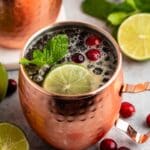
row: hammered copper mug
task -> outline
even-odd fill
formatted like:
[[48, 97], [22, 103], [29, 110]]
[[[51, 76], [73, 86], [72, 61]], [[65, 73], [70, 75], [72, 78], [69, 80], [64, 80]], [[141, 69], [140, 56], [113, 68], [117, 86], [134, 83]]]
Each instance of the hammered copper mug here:
[[122, 57], [118, 45], [109, 33], [100, 28], [94, 27], [94, 26], [79, 22], [62, 22], [49, 27], [47, 27], [38, 32], [31, 37], [24, 48], [23, 53], [23, 57], [26, 51], [38, 38], [42, 36], [46, 33], [52, 31], [57, 28], [59, 29], [66, 28], [69, 26], [76, 27], [81, 27], [81, 26], [94, 31], [104, 36], [112, 45], [116, 51], [118, 63], [117, 64], [117, 68], [114, 73], [112, 77], [108, 82], [98, 89], [92, 92], [86, 94], [73, 96], [55, 95], [51, 93], [46, 92], [43, 88], [39, 86], [29, 79], [22, 65], [20, 66], [19, 79], [19, 89], [20, 101], [25, 115], [30, 125], [37, 134], [51, 145], [58, 149], [71, 150], [82, 150], [94, 144], [99, 140], [111, 129], [114, 124], [119, 128], [127, 133], [135, 142], [140, 143], [145, 142], [148, 138], [150, 134], [141, 135], [134, 130], [130, 125], [119, 118], [119, 113], [121, 102], [122, 97], [121, 96], [122, 92], [139, 92], [147, 89], [148, 91], [150, 88], [150, 84], [148, 83], [135, 85], [135, 86], [124, 84], [123, 80], [122, 65]]
[[35, 32], [44, 27], [49, 25], [54, 22], [58, 14], [61, 4], [61, 0], [0, 0], [0, 46], [6, 47], [9, 48], [23, 48], [24, 45], [27, 39]]

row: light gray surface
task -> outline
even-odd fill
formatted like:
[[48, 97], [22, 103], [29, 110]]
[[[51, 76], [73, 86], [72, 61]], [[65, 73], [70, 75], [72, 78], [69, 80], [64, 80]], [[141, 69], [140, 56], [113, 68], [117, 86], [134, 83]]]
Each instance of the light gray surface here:
[[[15, 123], [21, 127], [25, 132], [30, 142], [31, 148], [31, 150], [50, 150], [51, 148], [43, 142], [36, 136], [28, 125], [23, 116], [19, 101], [18, 94], [19, 93], [15, 93], [15, 94], [1, 103], [0, 108], [0, 121], [7, 121]], [[150, 112], [150, 92], [143, 92], [145, 93], [135, 94], [124, 94], [123, 96], [123, 100], [129, 101], [135, 105], [137, 111], [136, 111], [135, 115], [131, 118], [126, 120], [136, 127], [140, 132], [144, 132], [148, 131], [144, 123], [146, 115]], [[137, 83], [146, 81], [150, 81], [150, 61], [144, 62], [137, 62], [124, 58], [123, 60], [123, 64], [124, 76], [125, 82], [132, 83]], [[66, 13], [66, 16], [68, 20], [75, 20], [88, 22], [104, 28], [107, 29], [107, 28], [104, 23], [86, 15], [82, 14], [80, 10], [80, 4], [82, 0], [64, 0], [64, 5]], [[110, 138], [112, 138], [116, 140], [119, 146], [123, 145], [128, 147], [132, 150], [150, 150], [150, 141], [145, 144], [139, 145], [132, 142], [126, 135], [115, 128], [114, 128], [105, 136]], [[18, 72], [14, 71], [10, 72], [9, 73], [10, 78], [13, 78], [17, 80], [18, 76]], [[93, 149], [97, 150], [98, 148], [94, 147], [89, 150]]]

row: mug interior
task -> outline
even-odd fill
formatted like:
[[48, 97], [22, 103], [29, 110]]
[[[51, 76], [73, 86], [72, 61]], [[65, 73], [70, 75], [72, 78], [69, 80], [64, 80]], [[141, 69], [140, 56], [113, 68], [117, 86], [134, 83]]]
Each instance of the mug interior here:
[[[46, 91], [41, 87], [37, 84], [32, 81], [27, 74], [26, 70], [21, 64], [21, 68], [23, 72], [26, 77], [31, 83], [34, 86], [39, 89], [43, 92], [46, 92], [47, 94], [51, 94], [55, 96], [71, 97], [78, 96], [83, 96], [92, 95], [98, 92], [99, 92], [108, 86], [116, 77], [118, 73], [118, 71], [121, 66], [121, 55], [117, 44], [110, 34], [103, 30], [87, 24], [79, 22], [61, 22], [63, 23], [58, 23], [52, 26], [44, 28], [32, 36], [29, 40], [24, 48], [23, 55], [23, 57], [25, 57], [29, 59], [32, 59], [32, 55], [34, 50], [37, 49], [43, 49], [43, 45], [45, 45], [49, 39], [58, 34], [68, 33], [66, 34], [71, 38], [72, 38], [74, 34], [78, 34], [77, 31], [77, 30], [81, 30], [79, 32], [87, 31], [87, 33], [93, 34], [99, 37], [102, 39], [103, 45], [107, 54], [109, 55], [110, 59], [110, 67], [113, 66], [113, 70], [112, 74], [107, 82], [94, 91], [92, 91], [89, 93], [82, 94], [76, 95], [63, 95], [55, 93], [50, 93]], [[75, 41], [77, 40], [75, 39], [70, 39]]]

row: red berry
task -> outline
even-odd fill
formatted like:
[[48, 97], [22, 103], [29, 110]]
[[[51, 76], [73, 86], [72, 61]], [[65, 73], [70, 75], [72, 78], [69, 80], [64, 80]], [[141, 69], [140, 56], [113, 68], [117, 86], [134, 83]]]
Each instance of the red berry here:
[[124, 147], [120, 147], [118, 150], [131, 150], [129, 148], [122, 146]]
[[89, 36], [86, 40], [86, 45], [91, 46], [99, 46], [100, 45], [101, 39], [98, 37], [94, 35]]
[[150, 115], [149, 113], [146, 119], [146, 122], [149, 127], [150, 127]]
[[134, 113], [135, 112], [135, 108], [131, 103], [127, 102], [123, 102], [121, 105], [120, 114], [123, 118], [127, 118], [132, 116]]
[[6, 96], [10, 96], [11, 95], [16, 91], [17, 87], [17, 82], [15, 80], [11, 79], [10, 79], [8, 81], [8, 87], [7, 91]]
[[74, 61], [76, 63], [80, 63], [84, 62], [85, 59], [83, 55], [79, 53], [76, 53], [71, 56], [72, 61]]
[[112, 139], [107, 138], [109, 139], [104, 139], [100, 144], [100, 150], [117, 150], [117, 146], [116, 142]]
[[96, 49], [91, 49], [87, 51], [86, 54], [87, 58], [92, 61], [95, 61], [99, 59], [100, 57], [100, 51]]

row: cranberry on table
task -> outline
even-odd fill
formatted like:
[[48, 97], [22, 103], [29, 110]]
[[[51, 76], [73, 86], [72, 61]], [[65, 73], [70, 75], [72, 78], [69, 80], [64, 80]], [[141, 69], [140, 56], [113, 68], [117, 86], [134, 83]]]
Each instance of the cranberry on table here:
[[93, 35], [89, 36], [86, 40], [86, 45], [89, 46], [99, 46], [101, 42], [101, 39], [95, 35]]
[[127, 118], [132, 116], [135, 112], [136, 111], [135, 108], [131, 103], [127, 102], [122, 102], [120, 111], [120, 115], [124, 118]]
[[118, 149], [119, 150], [131, 150], [128, 148], [123, 146]]
[[10, 96], [16, 91], [17, 87], [17, 82], [14, 80], [13, 79], [9, 79], [8, 82], [8, 86], [6, 96]]
[[85, 59], [83, 55], [79, 53], [76, 53], [71, 56], [71, 60], [76, 63], [80, 63], [84, 62]]
[[100, 150], [117, 150], [117, 144], [113, 139], [107, 138], [108, 139], [104, 139], [100, 144]]
[[146, 119], [146, 123], [148, 126], [149, 128], [150, 126], [150, 115], [149, 113]]
[[86, 54], [87, 58], [91, 61], [96, 61], [100, 58], [100, 54], [101, 55], [99, 50], [97, 49], [91, 49], [87, 51]]

